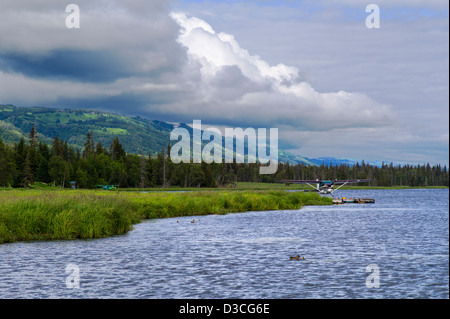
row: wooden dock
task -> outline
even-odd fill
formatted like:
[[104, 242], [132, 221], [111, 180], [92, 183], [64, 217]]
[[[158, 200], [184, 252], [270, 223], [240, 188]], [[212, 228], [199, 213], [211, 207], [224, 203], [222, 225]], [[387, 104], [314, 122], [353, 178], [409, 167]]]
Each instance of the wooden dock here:
[[333, 204], [337, 204], [356, 203], [375, 203], [375, 199], [365, 198], [353, 198], [355, 197], [349, 198], [344, 197], [342, 198], [333, 198]]

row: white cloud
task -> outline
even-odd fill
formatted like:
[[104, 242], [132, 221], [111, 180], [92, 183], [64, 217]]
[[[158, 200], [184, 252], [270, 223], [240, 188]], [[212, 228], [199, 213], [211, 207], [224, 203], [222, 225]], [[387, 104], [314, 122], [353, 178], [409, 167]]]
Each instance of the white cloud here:
[[185, 14], [181, 13], [172, 13], [171, 17], [180, 25], [181, 29], [178, 39], [179, 43], [185, 46], [189, 55], [201, 63], [203, 75], [213, 77], [223, 66], [238, 66], [244, 75], [254, 81], [260, 81], [268, 78], [280, 83], [283, 81], [291, 81], [296, 78], [298, 71], [295, 67], [291, 67], [281, 64], [275, 66], [271, 66], [256, 55], [252, 55], [246, 50], [240, 47], [233, 35], [225, 33], [216, 33], [212, 27], [204, 21], [195, 17], [187, 18]]
[[[356, 157], [367, 149], [335, 146], [352, 141], [361, 146], [369, 143], [373, 146], [372, 157], [390, 152], [392, 157], [405, 158], [413, 153], [424, 158], [434, 156], [448, 162], [448, 14], [439, 8], [448, 8], [448, 2], [415, 0], [404, 4], [398, 1], [380, 3], [382, 29], [368, 30], [365, 26], [365, 4], [351, 0], [338, 3], [332, 0], [273, 3], [249, 2], [173, 2], [169, 0], [92, 1], [88, 0], [77, 1], [81, 11], [81, 29], [70, 30], [65, 27], [65, 4], [57, 0], [3, 0], [0, 16], [0, 102], [26, 106], [31, 105], [93, 108], [169, 121], [190, 122], [194, 119], [201, 119], [204, 125], [235, 127], [278, 127], [281, 140], [304, 156], [339, 155]], [[170, 14], [172, 3], [179, 12]], [[431, 144], [434, 150], [426, 151]]]
[[196, 17], [188, 18], [184, 13], [171, 13], [172, 18], [182, 27], [177, 41], [184, 46], [192, 65], [199, 65], [202, 76], [198, 84], [199, 92], [204, 94], [189, 106], [189, 113], [205, 117], [210, 121], [219, 123], [225, 120], [229, 123], [235, 122], [242, 123], [246, 121], [251, 125], [288, 125], [307, 129], [324, 130], [340, 127], [355, 126], [383, 126], [392, 122], [393, 116], [389, 107], [376, 102], [363, 94], [340, 91], [335, 93], [319, 93], [309, 83], [302, 81], [298, 68], [281, 64], [272, 66], [257, 55], [253, 55], [239, 45], [234, 36], [223, 32], [218, 33], [206, 22]]

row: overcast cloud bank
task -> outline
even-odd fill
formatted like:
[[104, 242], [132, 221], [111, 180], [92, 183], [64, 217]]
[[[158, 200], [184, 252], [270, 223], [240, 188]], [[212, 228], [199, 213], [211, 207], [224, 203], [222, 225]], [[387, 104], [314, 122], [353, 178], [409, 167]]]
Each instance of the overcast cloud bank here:
[[[397, 23], [395, 19], [382, 20], [382, 30], [377, 34], [364, 31], [365, 12], [353, 0], [342, 3], [320, 1], [315, 9], [302, 16], [299, 12], [308, 12], [307, 8], [289, 10], [283, 3], [274, 7], [256, 2], [208, 3], [175, 3], [168, 1], [77, 1], [81, 11], [81, 29], [67, 29], [65, 25], [65, 5], [55, 0], [34, 1], [28, 0], [4, 0], [0, 13], [0, 103], [97, 109], [175, 122], [191, 122], [197, 118], [206, 124], [218, 126], [279, 128], [280, 147], [287, 147], [300, 155], [313, 157], [323, 155], [372, 159], [404, 160], [407, 156], [413, 161], [448, 162], [448, 124], [443, 124], [449, 110], [441, 105], [447, 101], [448, 88], [448, 62], [441, 58], [449, 49], [436, 50], [437, 40], [448, 34], [448, 24], [439, 24], [425, 14], [417, 21]], [[442, 2], [416, 2], [411, 7], [424, 7], [428, 10], [442, 10]], [[341, 9], [346, 6], [350, 13], [361, 11], [361, 21], [344, 20]], [[382, 55], [383, 48], [368, 46], [365, 36], [375, 43], [385, 43], [388, 56]], [[430, 63], [441, 63], [442, 73], [427, 71], [435, 66]], [[387, 71], [382, 68], [390, 59], [394, 61]], [[408, 74], [408, 83], [402, 83], [402, 74]], [[364, 145], [370, 145], [373, 150], [360, 151]], [[410, 85], [412, 90], [401, 92], [402, 87]], [[400, 50], [414, 48], [408, 55]], [[352, 38], [361, 45], [354, 48]], [[415, 38], [429, 41], [415, 43]], [[413, 28], [410, 35], [405, 25]], [[220, 30], [221, 25], [232, 32]], [[425, 109], [424, 101], [431, 101]]]

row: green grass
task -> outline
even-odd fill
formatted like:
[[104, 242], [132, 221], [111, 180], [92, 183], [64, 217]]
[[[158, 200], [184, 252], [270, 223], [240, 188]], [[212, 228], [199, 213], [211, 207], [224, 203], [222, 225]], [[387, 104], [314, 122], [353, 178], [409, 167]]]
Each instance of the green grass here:
[[[292, 185], [261, 183], [239, 183], [233, 188], [213, 188], [209, 189], [187, 188], [154, 188], [146, 189], [150, 193], [141, 193], [142, 189], [119, 189], [119, 191], [61, 189], [41, 183], [35, 183], [31, 189], [0, 188], [0, 244], [17, 241], [40, 240], [100, 238], [125, 233], [132, 229], [134, 224], [144, 219], [221, 214], [250, 211], [298, 209], [306, 205], [331, 205], [331, 198], [321, 196], [314, 192], [284, 192], [290, 189], [309, 189], [302, 185]], [[412, 187], [394, 187], [350, 186], [341, 189], [408, 189]], [[187, 190], [187, 193], [171, 193], [166, 190]]]
[[128, 131], [126, 129], [118, 128], [111, 128], [110, 127], [106, 128], [106, 129], [109, 134], [118, 135], [128, 134]]
[[[156, 192], [161, 191], [197, 191], [201, 190], [208, 191], [235, 191], [250, 190], [254, 191], [259, 190], [313, 190], [313, 188], [305, 184], [292, 184], [288, 185], [281, 183], [267, 183], [245, 182], [238, 182], [235, 187], [213, 188], [193, 188], [175, 187], [163, 188], [159, 187], [147, 188], [126, 188], [118, 189], [118, 191], [152, 191]], [[354, 186], [344, 186], [339, 190], [372, 189], [449, 189], [445, 186], [414, 187], [406, 186], [394, 186], [390, 187], [386, 186], [368, 186], [356, 185]]]
[[99, 238], [126, 233], [133, 228], [133, 224], [137, 223], [144, 219], [205, 215], [210, 214], [223, 214], [235, 212], [294, 209], [298, 209], [305, 205], [331, 205], [331, 198], [312, 193], [273, 191], [225, 191], [219, 192], [203, 191], [180, 193], [157, 192], [153, 193], [106, 191], [100, 190], [58, 190], [34, 189], [25, 191], [15, 190], [5, 190], [0, 192], [0, 243], [35, 240], [78, 239]]
[[13, 191], [0, 193], [0, 243], [27, 240], [37, 240], [89, 238], [99, 238], [127, 232], [132, 228], [132, 224], [139, 221], [133, 213], [131, 203], [123, 199], [84, 192], [79, 193], [64, 191], [55, 191], [31, 190], [25, 192]]
[[288, 186], [284, 184], [278, 183], [267, 183], [245, 182], [238, 182], [235, 186], [231, 186], [220, 188], [197, 188], [193, 187], [189, 188], [181, 187], [175, 187], [163, 188], [159, 187], [145, 188], [126, 188], [118, 189], [118, 191], [200, 191], [233, 191], [240, 190], [238, 191], [247, 190], [267, 190], [302, 190], [313, 189], [303, 184], [292, 184]]
[[[177, 186], [165, 188], [160, 187], [140, 188], [120, 188], [116, 191], [123, 192], [143, 191], [156, 192], [179, 191], [241, 191], [243, 190], [254, 191], [263, 190], [261, 191], [278, 190], [314, 190], [305, 184], [292, 184], [288, 185], [280, 183], [268, 183], [246, 182], [238, 182], [235, 187], [211, 188], [181, 187]], [[400, 186], [366, 186], [358, 185], [350, 186], [346, 185], [339, 189], [342, 190], [369, 189], [448, 189], [448, 186], [434, 186], [422, 187]], [[52, 186], [53, 185], [39, 182], [35, 182], [33, 185], [29, 185], [32, 189], [62, 190], [61, 188]], [[0, 191], [5, 190], [12, 190], [12, 188], [0, 188]], [[17, 191], [26, 191], [29, 189], [22, 189], [18, 188]]]

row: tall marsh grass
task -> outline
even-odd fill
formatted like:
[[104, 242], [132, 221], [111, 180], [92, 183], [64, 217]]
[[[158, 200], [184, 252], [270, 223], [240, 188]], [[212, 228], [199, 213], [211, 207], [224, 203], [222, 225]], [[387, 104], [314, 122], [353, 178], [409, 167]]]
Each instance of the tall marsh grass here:
[[331, 204], [331, 199], [314, 193], [274, 191], [203, 191], [180, 193], [167, 193], [163, 192], [151, 193], [107, 191], [97, 190], [32, 190], [24, 191], [6, 190], [0, 192], [0, 243], [29, 240], [81, 239], [105, 237], [125, 233], [132, 229], [133, 225], [143, 219], [204, 215], [209, 214], [223, 214], [237, 212], [271, 210], [298, 209], [305, 205], [326, 205]]

